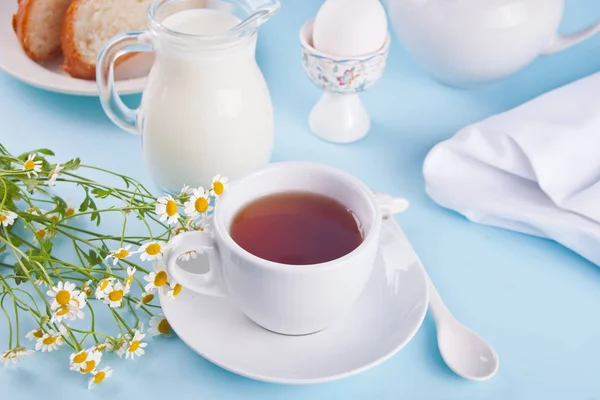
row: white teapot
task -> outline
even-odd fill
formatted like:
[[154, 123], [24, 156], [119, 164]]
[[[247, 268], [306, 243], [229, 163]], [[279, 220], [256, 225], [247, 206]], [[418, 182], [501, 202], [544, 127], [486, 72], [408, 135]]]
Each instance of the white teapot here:
[[442, 82], [459, 87], [477, 87], [506, 77], [522, 69], [540, 55], [547, 55], [563, 50], [584, 40], [600, 30], [600, 22], [579, 32], [564, 36], [557, 33], [562, 18], [565, 4], [564, 0], [388, 0], [388, 12], [397, 35], [406, 48]]

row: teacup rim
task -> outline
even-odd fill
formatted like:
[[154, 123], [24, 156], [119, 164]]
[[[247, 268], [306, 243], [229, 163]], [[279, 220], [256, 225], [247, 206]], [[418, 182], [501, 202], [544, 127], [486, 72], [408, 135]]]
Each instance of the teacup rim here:
[[237, 255], [265, 268], [298, 273], [311, 273], [328, 269], [336, 268], [356, 257], [361, 253], [366, 251], [373, 246], [378, 246], [378, 234], [381, 228], [382, 222], [381, 210], [375, 199], [375, 195], [367, 185], [359, 179], [351, 174], [340, 169], [323, 164], [310, 162], [273, 162], [266, 167], [231, 182], [231, 187], [237, 183], [264, 173], [271, 172], [275, 169], [305, 167], [318, 168], [330, 173], [335, 174], [355, 187], [364, 198], [369, 207], [372, 218], [371, 225], [360, 245], [349, 253], [339, 258], [322, 263], [298, 265], [279, 263], [261, 258], [245, 250], [235, 242], [229, 233], [229, 229], [225, 226], [224, 217], [219, 214], [220, 205], [227, 200], [228, 191], [224, 193], [215, 206], [213, 217], [215, 232], [225, 243], [229, 249]]
[[[375, 51], [357, 56], [336, 56], [316, 49], [308, 40], [307, 35], [310, 35], [312, 40], [312, 29], [315, 20], [314, 18], [305, 22], [300, 29], [300, 43], [302, 48], [308, 52], [311, 56], [323, 59], [327, 59], [333, 62], [339, 63], [356, 62], [367, 62], [374, 58], [387, 55], [391, 41], [391, 36], [389, 32], [386, 33], [386, 39], [383, 45]], [[310, 28], [309, 32], [306, 31]]]

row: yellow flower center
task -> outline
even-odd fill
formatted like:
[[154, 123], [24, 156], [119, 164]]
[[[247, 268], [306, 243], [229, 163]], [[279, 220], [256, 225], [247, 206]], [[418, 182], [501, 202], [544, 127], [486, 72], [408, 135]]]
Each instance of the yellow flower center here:
[[51, 345], [55, 343], [58, 337], [54, 336], [49, 336], [43, 340], [43, 344], [47, 345]]
[[84, 293], [88, 296], [91, 296], [93, 292], [91, 288], [88, 287], [84, 289]]
[[181, 285], [177, 283], [174, 287], [173, 290], [173, 296], [178, 296], [180, 293], [182, 289], [182, 287]]
[[121, 301], [123, 297], [123, 290], [114, 290], [108, 294], [108, 296], [111, 301], [116, 302]]
[[99, 287], [100, 290], [103, 291], [104, 291], [110, 282], [108, 279], [103, 279], [100, 284]]
[[131, 342], [129, 347], [128, 350], [129, 352], [133, 352], [137, 351], [140, 345], [140, 344], [139, 340], [135, 340]]
[[[175, 229], [174, 233], [175, 235], [179, 235], [181, 233], [185, 231], [185, 228], [181, 227], [177, 227], [179, 228]], [[0, 222], [2, 221], [1, 219]]]
[[41, 239], [43, 239], [45, 237], [46, 233], [45, 229], [42, 228], [36, 231], [36, 236]]
[[96, 373], [93, 380], [94, 383], [97, 384], [101, 383], [105, 378], [106, 377], [106, 373], [102, 371], [100, 371]]
[[25, 170], [30, 170], [34, 169], [35, 165], [34, 161], [32, 160], [27, 160], [24, 165]]
[[154, 256], [161, 252], [161, 246], [157, 243], [153, 243], [149, 245], [148, 245], [146, 249], [146, 253], [152, 256]]
[[65, 305], [66, 306], [63, 306], [57, 310], [56, 315], [61, 316], [65, 315], [69, 313], [69, 307]]
[[213, 190], [217, 196], [221, 195], [222, 194], [224, 190], [224, 186], [222, 182], [218, 181], [217, 181], [213, 183]]
[[148, 294], [147, 294], [142, 298], [142, 302], [143, 304], [147, 304], [151, 302], [153, 300], [154, 296], [154, 294], [150, 293]]
[[158, 331], [162, 334], [167, 334], [171, 331], [171, 327], [167, 320], [166, 319], [162, 319], [159, 323], [157, 327]]
[[38, 331], [33, 332], [33, 336], [36, 338], [41, 338], [43, 335], [44, 334], [42, 330], [40, 329], [36, 330]]
[[7, 220], [7, 216], [3, 214], [0, 214], [0, 222], [2, 222], [6, 220]]
[[55, 222], [58, 222], [59, 219], [57, 215], [53, 215], [49, 217], [51, 218], [50, 219]]
[[88, 354], [88, 353], [84, 351], [79, 353], [74, 357], [73, 362], [78, 364], [83, 362], [87, 360]]
[[71, 295], [69, 291], [65, 290], [60, 290], [56, 295], [56, 300], [59, 304], [63, 306], [68, 304], [71, 299]]
[[75, 214], [75, 209], [73, 208], [68, 208], [65, 213], [66, 216], [69, 217]]
[[96, 365], [96, 361], [92, 360], [86, 362], [86, 366], [84, 368], [80, 368], [81, 373], [82, 373], [86, 374], [91, 372], [95, 369]]
[[203, 213], [207, 211], [209, 204], [207, 199], [203, 197], [199, 197], [195, 202], [195, 210], [200, 213]]
[[177, 204], [172, 200], [168, 200], [167, 204], [166, 205], [166, 212], [168, 216], [172, 216], [176, 214], [177, 210]]
[[133, 280], [133, 276], [128, 276], [125, 281], [125, 285], [127, 286], [131, 286]]
[[159, 271], [156, 275], [153, 282], [156, 287], [159, 287], [165, 285], [167, 281], [167, 273], [164, 271]]
[[122, 259], [128, 256], [129, 255], [129, 251], [127, 249], [123, 248], [122, 248], [114, 252], [114, 257], [121, 259]]
[[106, 347], [106, 343], [102, 343], [104, 344], [99, 344], [95, 346], [95, 350], [100, 352], [104, 351]]

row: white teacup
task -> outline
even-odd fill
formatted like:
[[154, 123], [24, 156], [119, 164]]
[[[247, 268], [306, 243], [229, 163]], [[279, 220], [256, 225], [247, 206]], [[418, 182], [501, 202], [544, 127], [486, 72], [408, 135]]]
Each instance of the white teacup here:
[[[264, 328], [277, 333], [292, 335], [310, 334], [327, 328], [352, 307], [369, 280], [377, 252], [382, 219], [382, 213], [374, 195], [365, 184], [345, 172], [323, 165], [298, 162], [272, 164], [261, 170], [232, 183], [230, 187], [219, 200], [214, 210], [211, 232], [189, 232], [180, 234], [173, 239], [165, 263], [169, 273], [185, 288], [200, 294], [232, 298], [240, 309], [253, 321]], [[336, 199], [353, 212], [359, 221], [363, 234], [363, 242], [352, 252], [336, 260], [312, 265], [285, 265], [262, 259], [246, 251], [236, 244], [229, 234], [230, 226], [237, 212], [250, 202], [264, 195], [291, 191], [302, 191], [322, 194]], [[193, 274], [177, 266], [176, 261], [179, 256], [193, 250], [208, 253], [210, 269], [206, 274]]]

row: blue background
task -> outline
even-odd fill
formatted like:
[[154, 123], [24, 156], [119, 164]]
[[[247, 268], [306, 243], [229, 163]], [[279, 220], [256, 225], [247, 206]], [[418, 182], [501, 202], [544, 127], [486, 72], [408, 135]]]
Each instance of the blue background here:
[[[600, 399], [600, 272], [597, 267], [553, 242], [471, 223], [461, 216], [439, 207], [425, 195], [421, 166], [426, 153], [436, 143], [453, 135], [461, 127], [518, 105], [552, 89], [600, 70], [600, 35], [563, 53], [537, 60], [525, 70], [499, 84], [477, 91], [456, 90], [437, 83], [406, 53], [394, 36], [384, 78], [363, 96], [373, 120], [372, 130], [366, 139], [348, 146], [324, 143], [310, 134], [307, 127], [308, 112], [321, 93], [306, 78], [300, 63], [298, 32], [301, 25], [315, 14], [322, 1], [284, 1], [281, 13], [261, 30], [257, 56], [272, 93], [276, 117], [276, 142], [272, 160], [307, 160], [327, 163], [351, 172], [375, 189], [411, 199], [411, 210], [398, 218], [452, 313], [489, 341], [500, 356], [500, 370], [493, 380], [475, 383], [463, 380], [448, 370], [439, 355], [432, 318], [428, 316], [415, 338], [396, 356], [368, 372], [338, 382], [300, 387], [266, 384], [237, 376], [215, 366], [189, 350], [177, 339], [151, 339], [146, 356], [133, 362], [112, 361], [115, 373], [107, 383], [88, 392], [83, 378], [67, 371], [67, 350], [26, 360], [18, 368], [0, 369], [0, 397], [13, 400], [35, 398], [113, 398], [294, 399], [533, 399]], [[107, 167], [152, 185], [143, 165], [139, 139], [120, 131], [105, 117], [97, 98], [71, 97], [31, 88], [0, 72], [0, 141], [14, 153], [40, 147], [54, 148], [58, 159], [79, 156], [88, 164]], [[600, 17], [599, 0], [569, 0], [561, 31], [573, 31]], [[4, 320], [0, 324], [0, 349], [4, 349], [8, 332]], [[127, 101], [135, 105], [139, 96], [130, 96]]]

